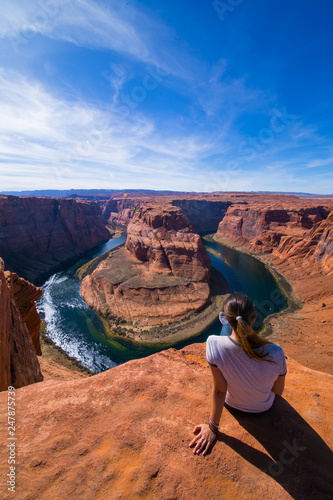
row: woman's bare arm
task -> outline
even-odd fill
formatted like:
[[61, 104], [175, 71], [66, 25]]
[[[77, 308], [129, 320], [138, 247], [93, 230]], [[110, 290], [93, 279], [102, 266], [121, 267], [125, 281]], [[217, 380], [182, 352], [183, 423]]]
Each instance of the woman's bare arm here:
[[[213, 383], [212, 392], [211, 415], [212, 420], [217, 424], [219, 424], [225, 399], [227, 388], [226, 382], [222, 374], [218, 368], [210, 366], [212, 373]], [[193, 445], [194, 447], [193, 453], [205, 455], [209, 450], [216, 438], [216, 434], [211, 430], [209, 426], [205, 423], [196, 426], [193, 431], [196, 435], [189, 445], [192, 449]]]
[[213, 381], [212, 394], [211, 413], [211, 417], [215, 423], [219, 424], [224, 404], [226, 394], [227, 390], [227, 384], [220, 370], [216, 367], [210, 366], [212, 374]]
[[281, 396], [284, 390], [285, 384], [285, 375], [281, 376], [278, 376], [271, 390], [276, 394], [280, 396]]

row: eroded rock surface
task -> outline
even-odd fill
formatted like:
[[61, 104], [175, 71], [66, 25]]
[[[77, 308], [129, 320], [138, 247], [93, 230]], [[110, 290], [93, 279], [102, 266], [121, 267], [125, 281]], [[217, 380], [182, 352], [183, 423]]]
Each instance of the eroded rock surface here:
[[15, 273], [10, 273], [9, 271], [5, 271], [8, 287], [13, 298], [19, 310], [21, 317], [26, 325], [37, 354], [41, 356], [40, 337], [40, 331], [41, 321], [36, 308], [36, 302], [42, 295], [42, 290], [38, 287], [20, 277]]
[[[205, 344], [196, 344], [179, 351], [171, 349], [140, 360], [134, 360], [87, 379], [63, 381], [47, 381], [17, 390], [17, 441], [19, 445], [16, 486], [16, 496], [22, 500], [41, 500], [73, 498], [102, 500], [139, 499], [183, 500], [192, 499], [232, 500], [265, 498], [269, 500], [331, 498], [333, 494], [331, 479], [333, 437], [331, 424], [333, 415], [332, 394], [332, 377], [303, 367], [291, 359], [287, 359], [288, 373], [285, 393], [269, 412], [259, 415], [233, 415], [224, 408], [220, 427], [222, 432], [211, 453], [205, 457], [194, 456], [188, 445], [193, 436], [192, 432], [195, 425], [206, 421], [210, 408], [211, 382], [210, 370], [205, 360]], [[0, 464], [1, 478], [8, 472], [7, 450], [2, 446]], [[0, 413], [0, 440], [6, 442], [5, 413]], [[7, 393], [1, 393], [0, 405], [6, 405]], [[2, 496], [5, 500], [13, 497], [3, 489]]]
[[272, 204], [260, 203], [244, 202], [230, 206], [219, 225], [217, 234], [245, 246], [253, 251], [261, 253], [271, 252], [277, 254], [283, 259], [288, 259], [292, 258], [298, 260], [311, 258], [310, 261], [322, 261], [323, 267], [329, 272], [333, 271], [332, 262], [332, 234], [333, 220], [332, 205], [316, 205], [307, 201], [296, 200], [292, 204], [281, 197], [281, 201], [273, 200]]
[[12, 295], [4, 271], [4, 263], [0, 258], [0, 390], [5, 391], [10, 385], [18, 388], [30, 384], [41, 381], [43, 378], [41, 374], [37, 356], [31, 337], [28, 331], [26, 323], [23, 321], [15, 300]]

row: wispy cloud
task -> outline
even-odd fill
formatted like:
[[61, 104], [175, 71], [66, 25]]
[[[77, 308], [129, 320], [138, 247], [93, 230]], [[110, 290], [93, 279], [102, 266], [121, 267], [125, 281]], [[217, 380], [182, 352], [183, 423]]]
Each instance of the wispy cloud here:
[[169, 74], [182, 78], [193, 78], [191, 64], [198, 64], [186, 51], [182, 51], [173, 39], [173, 35], [170, 29], [150, 15], [126, 2], [100, 2], [96, 0], [55, 0], [49, 3], [38, 0], [18, 0], [14, 3], [10, 0], [4, 0], [1, 5], [0, 38], [8, 38], [12, 43], [14, 49], [18, 50], [37, 33], [52, 39], [64, 41], [83, 47], [96, 49], [107, 49], [131, 57], [137, 61], [162, 68]]
[[185, 190], [185, 183], [193, 179], [193, 167], [210, 149], [212, 145], [210, 141], [191, 133], [180, 138], [171, 130], [162, 134], [156, 128], [154, 122], [137, 113], [133, 113], [128, 117], [121, 116], [112, 106], [105, 110], [77, 103], [63, 101], [51, 95], [39, 84], [12, 72], [6, 74], [2, 71], [0, 75], [0, 104], [2, 111], [2, 119], [0, 123], [1, 158], [0, 169], [0, 181], [2, 190], [13, 188], [13, 175], [17, 175], [18, 184], [24, 170], [30, 181], [31, 187], [35, 186], [37, 176], [40, 187], [46, 187], [54, 182], [59, 186], [87, 185], [87, 180], [97, 187], [103, 185], [120, 187], [133, 185], [146, 187], [160, 184], [162, 178], [167, 186], [171, 187], [178, 176]]

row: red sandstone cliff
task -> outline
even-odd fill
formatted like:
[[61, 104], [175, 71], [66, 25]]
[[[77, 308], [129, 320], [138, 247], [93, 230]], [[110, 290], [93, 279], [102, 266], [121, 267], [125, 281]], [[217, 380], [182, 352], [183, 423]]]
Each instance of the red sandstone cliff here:
[[228, 208], [227, 213], [219, 224], [217, 235], [227, 238], [259, 253], [272, 252], [282, 258], [294, 258], [298, 260], [311, 257], [312, 261], [322, 261], [323, 265], [328, 271], [332, 270], [332, 215], [329, 214], [333, 206], [313, 205], [309, 202], [297, 200], [291, 204], [280, 197], [280, 201], [273, 199], [271, 204], [244, 202], [240, 204], [234, 204]]
[[36, 308], [36, 302], [42, 295], [42, 290], [31, 283], [28, 282], [22, 278], [18, 277], [17, 274], [6, 271], [5, 274], [9, 290], [20, 313], [22, 319], [26, 325], [34, 346], [35, 350], [38, 355], [42, 355], [40, 344], [40, 329], [41, 321]]
[[333, 274], [333, 210], [326, 220], [322, 221], [318, 227], [316, 237], [320, 236], [318, 244], [317, 244], [313, 255], [315, 260], [320, 261], [323, 268], [329, 274]]
[[209, 281], [210, 259], [203, 246], [200, 236], [196, 234], [189, 221], [178, 207], [145, 206], [140, 208], [128, 226], [125, 248], [141, 261], [148, 262], [150, 271], [188, 278], [194, 281]]
[[0, 196], [0, 255], [5, 261], [8, 268], [32, 282], [40, 281], [61, 265], [81, 255], [86, 251], [109, 239], [110, 234], [106, 227], [98, 203], [65, 199], [40, 198], [26, 197]]
[[[23, 320], [16, 303], [12, 282], [9, 287], [4, 271], [4, 263], [0, 258], [0, 391], [7, 390], [9, 384], [17, 388], [43, 380], [43, 378], [41, 374], [37, 356], [33, 343], [26, 324]], [[33, 319], [32, 315], [27, 314], [27, 319]]]
[[[333, 437], [332, 428], [333, 408], [332, 401], [333, 377], [303, 367], [291, 359], [287, 360], [288, 373], [285, 392], [271, 411], [256, 415], [233, 415], [224, 407], [221, 423], [221, 433], [211, 453], [204, 457], [194, 456], [188, 445], [192, 439], [194, 426], [207, 420], [211, 394], [211, 379], [210, 370], [205, 360], [205, 344], [196, 344], [179, 351], [172, 349], [138, 360], [134, 360], [87, 379], [63, 381], [47, 381], [16, 390], [18, 427], [16, 434], [19, 452], [17, 456], [16, 496], [21, 500], [77, 499], [116, 500], [145, 498], [151, 500], [225, 499], [230, 500], [256, 499], [279, 500], [332, 498], [333, 490], [331, 479], [333, 466], [332, 455]], [[0, 451], [0, 473], [3, 486], [8, 470], [8, 449], [4, 445]], [[0, 441], [7, 443], [6, 413], [0, 411]], [[1, 493], [4, 500], [11, 499], [13, 494], [5, 489]], [[7, 393], [1, 393], [0, 406], [6, 407]]]
[[103, 216], [108, 223], [114, 224], [122, 226], [126, 226], [130, 221], [134, 215], [136, 210], [143, 204], [145, 200], [138, 198], [124, 198], [118, 199], [111, 198], [110, 200], [102, 202], [100, 204], [102, 208], [102, 212]]
[[163, 324], [178, 320], [204, 307], [209, 298], [210, 260], [199, 236], [195, 233], [188, 220], [177, 206], [165, 205], [162, 209], [160, 205], [153, 206], [145, 205], [138, 209], [127, 230], [127, 238], [125, 247], [109, 253], [97, 266], [92, 273], [86, 273], [81, 285], [81, 293], [87, 304], [105, 317], [116, 316], [143, 325]]

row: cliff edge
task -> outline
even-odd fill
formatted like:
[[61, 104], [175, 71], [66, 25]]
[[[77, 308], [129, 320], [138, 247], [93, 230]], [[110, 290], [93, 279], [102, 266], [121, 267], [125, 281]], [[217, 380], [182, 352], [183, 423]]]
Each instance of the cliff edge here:
[[43, 380], [35, 348], [26, 324], [22, 318], [11, 289], [7, 281], [4, 271], [4, 262], [0, 258], [0, 365], [0, 391], [7, 391], [8, 386], [13, 386], [17, 388]]
[[[195, 425], [206, 421], [210, 406], [211, 382], [210, 370], [205, 360], [205, 344], [196, 344], [179, 351], [172, 349], [138, 360], [134, 360], [87, 379], [66, 381], [47, 381], [16, 390], [18, 427], [16, 434], [19, 447], [16, 483], [16, 495], [22, 500], [41, 500], [74, 498], [102, 500], [139, 499], [183, 500], [192, 499], [230, 500], [266, 498], [268, 500], [303, 499], [330, 499], [333, 494], [331, 475], [333, 468], [332, 452], [329, 447], [333, 445], [332, 417], [333, 377], [304, 367], [291, 359], [287, 359], [288, 373], [284, 397], [278, 397], [271, 410], [259, 415], [232, 414], [224, 408], [221, 423], [221, 433], [210, 454], [205, 457], [194, 455], [188, 446]], [[8, 451], [4, 446], [1, 450], [0, 470], [2, 481], [2, 498], [9, 499], [12, 493], [3, 488], [8, 468], [7, 459]], [[5, 411], [0, 414], [0, 440], [6, 442]], [[0, 404], [6, 405], [7, 393], [0, 393]]]

